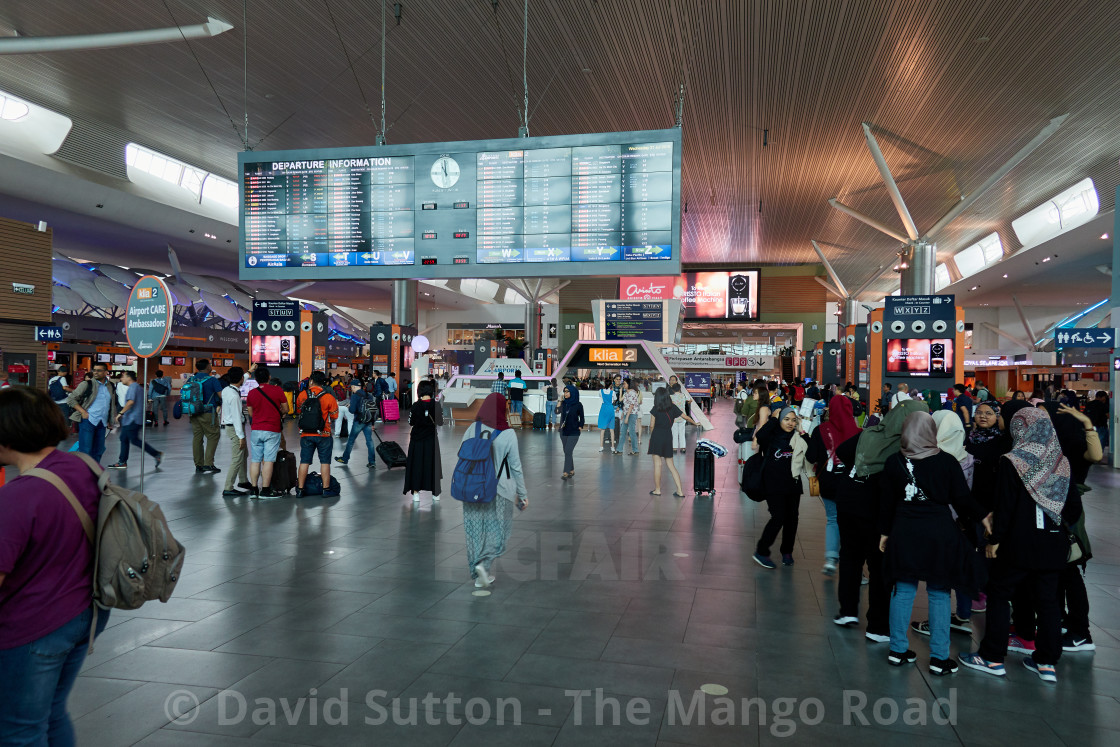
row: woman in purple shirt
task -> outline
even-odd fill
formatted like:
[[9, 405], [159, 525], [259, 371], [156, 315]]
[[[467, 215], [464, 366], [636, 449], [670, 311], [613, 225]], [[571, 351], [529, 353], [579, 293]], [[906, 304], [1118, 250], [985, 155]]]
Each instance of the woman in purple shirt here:
[[[0, 737], [18, 744], [72, 745], [75, 737], [65, 704], [87, 653], [92, 610], [93, 554], [75, 507], [47, 481], [24, 473], [35, 468], [52, 472], [62, 479], [95, 522], [100, 498], [96, 476], [80, 458], [54, 448], [69, 436], [69, 429], [58, 408], [45, 392], [25, 387], [13, 387], [0, 391], [0, 464], [14, 466], [22, 474], [0, 489], [0, 673]], [[98, 616], [98, 634], [108, 622], [107, 611]]]

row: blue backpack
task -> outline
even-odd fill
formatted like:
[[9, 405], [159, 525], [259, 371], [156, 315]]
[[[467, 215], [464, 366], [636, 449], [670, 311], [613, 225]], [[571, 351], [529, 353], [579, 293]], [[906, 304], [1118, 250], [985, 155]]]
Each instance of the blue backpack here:
[[181, 388], [180, 396], [181, 412], [188, 417], [204, 413], [205, 409], [203, 390], [203, 381], [196, 377], [191, 377]]
[[51, 379], [49, 383], [49, 394], [52, 399], [57, 402], [66, 399], [67, 395], [60, 380], [61, 376], [56, 376]]
[[500, 468], [496, 471], [492, 454], [493, 437], [490, 431], [482, 432], [482, 422], [476, 422], [475, 434], [461, 444], [458, 454], [458, 460], [452, 476], [451, 494], [454, 499], [467, 503], [491, 503], [497, 495], [499, 474], [503, 467], [509, 475], [508, 465], [504, 460]]

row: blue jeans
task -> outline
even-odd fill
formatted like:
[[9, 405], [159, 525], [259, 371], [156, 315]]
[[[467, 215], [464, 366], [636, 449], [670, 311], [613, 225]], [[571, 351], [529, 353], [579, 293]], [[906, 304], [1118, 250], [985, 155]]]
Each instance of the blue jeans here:
[[141, 427], [139, 424], [121, 426], [120, 437], [121, 444], [118, 463], [127, 463], [130, 453], [130, 445], [134, 445], [138, 447], [143, 446], [144, 450], [151, 456], [156, 457], [160, 456], [160, 452], [154, 448], [149, 444], [142, 442], [139, 435]]
[[[4, 674], [0, 684], [0, 738], [5, 746], [40, 745], [49, 744], [53, 747], [68, 747], [75, 744], [73, 727], [66, 709], [67, 700], [84, 661], [88, 647], [92, 608], [87, 608], [60, 628], [28, 644], [10, 649], [0, 649], [0, 669]], [[97, 636], [103, 631], [109, 619], [109, 611], [102, 610], [98, 612]]]
[[[950, 619], [950, 594], [948, 588], [927, 585], [927, 593], [929, 610], [930, 642], [931, 657], [941, 659], [949, 659]], [[890, 602], [890, 650], [899, 654], [908, 650], [908, 635], [914, 601], [917, 591], [917, 584], [903, 581], [897, 581]]]
[[511, 414], [521, 414], [523, 407], [523, 401], [517, 400], [510, 400], [510, 410]]
[[834, 562], [838, 561], [840, 548], [840, 535], [837, 520], [837, 507], [834, 500], [821, 497], [821, 500], [826, 513], [826, 539], [825, 558]]
[[368, 423], [360, 424], [355, 421], [354, 425], [350, 431], [346, 447], [342, 456], [343, 461], [348, 461], [350, 457], [353, 447], [359, 435], [364, 433], [368, 456], [367, 459], [367, 464], [373, 464], [376, 460], [376, 454], [372, 436], [372, 424]]
[[79, 424], [79, 444], [78, 451], [90, 455], [95, 461], [100, 462], [104, 454], [105, 450], [106, 427], [104, 423], [96, 426], [90, 424], [89, 419], [82, 419]]
[[555, 423], [556, 407], [556, 401], [546, 401], [546, 407], [545, 412], [547, 425], [552, 425]]
[[629, 450], [635, 452], [639, 452], [638, 433], [638, 425], [640, 417], [638, 413], [634, 413], [626, 418], [626, 431], [623, 442], [631, 444]]

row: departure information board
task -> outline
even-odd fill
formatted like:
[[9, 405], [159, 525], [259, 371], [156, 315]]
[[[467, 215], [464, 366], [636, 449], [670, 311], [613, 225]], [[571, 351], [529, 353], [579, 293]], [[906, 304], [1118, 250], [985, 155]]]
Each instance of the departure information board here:
[[603, 312], [604, 318], [604, 340], [633, 340], [640, 339], [662, 343], [665, 337], [663, 326], [663, 303], [659, 301], [606, 301]]
[[656, 131], [312, 150], [241, 153], [241, 278], [362, 279], [595, 275], [664, 275], [680, 271], [680, 129]]

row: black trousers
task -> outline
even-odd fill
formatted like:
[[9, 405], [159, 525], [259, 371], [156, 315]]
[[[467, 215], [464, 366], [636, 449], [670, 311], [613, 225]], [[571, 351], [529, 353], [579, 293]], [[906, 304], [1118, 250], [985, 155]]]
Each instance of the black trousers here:
[[1036, 650], [1033, 657], [1037, 664], [1056, 664], [1061, 655], [1061, 608], [1058, 593], [1062, 571], [1039, 571], [1011, 567], [997, 560], [992, 566], [987, 593], [986, 631], [977, 653], [986, 660], [1003, 663], [1006, 658], [1010, 621], [1010, 602], [1020, 590], [1030, 596], [1037, 619], [1037, 630], [1024, 628], [1030, 623], [1020, 620], [1018, 607], [1016, 611], [1016, 634], [1025, 639], [1034, 639]]
[[760, 555], [769, 556], [771, 546], [781, 530], [782, 538], [780, 546], [781, 555], [792, 554], [794, 549], [799, 518], [800, 493], [789, 495], [768, 495], [765, 500], [771, 517], [765, 526], [756, 548]]
[[1068, 563], [1061, 575], [1059, 586], [1059, 601], [1064, 597], [1065, 603], [1065, 624], [1070, 634], [1078, 638], [1086, 638], [1090, 636], [1089, 625], [1089, 603], [1081, 566]]
[[837, 592], [841, 616], [859, 617], [860, 597], [864, 565], [868, 568], [868, 589], [867, 632], [889, 636], [889, 616], [890, 598], [883, 571], [883, 556], [879, 549], [879, 536], [874, 519], [839, 511], [837, 517], [840, 536], [840, 554]]

